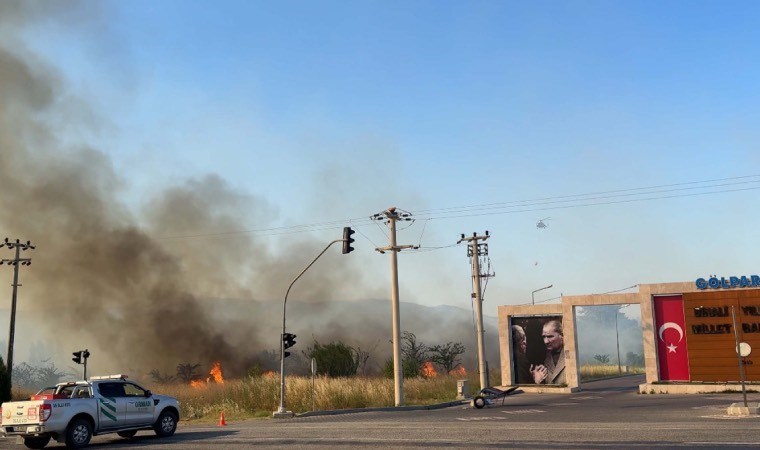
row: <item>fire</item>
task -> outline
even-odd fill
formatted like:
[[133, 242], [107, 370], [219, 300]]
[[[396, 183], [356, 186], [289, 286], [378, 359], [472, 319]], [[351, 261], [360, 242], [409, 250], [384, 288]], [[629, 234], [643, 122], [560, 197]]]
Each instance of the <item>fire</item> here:
[[274, 371], [270, 370], [269, 370], [262, 373], [262, 376], [266, 378], [276, 378], [278, 375], [278, 373]]
[[458, 367], [449, 371], [449, 375], [459, 377], [463, 377], [467, 376], [467, 372], [464, 366], [458, 366]]
[[431, 378], [439, 376], [432, 362], [428, 361], [423, 364], [421, 368], [421, 375], [426, 378]]
[[224, 379], [223, 374], [222, 367], [220, 362], [215, 362], [212, 367], [209, 373], [209, 376], [205, 378], [205, 380], [190, 380], [190, 386], [194, 388], [199, 388], [207, 386], [208, 384], [212, 382], [220, 384], [224, 384]]
[[217, 361], [213, 364], [212, 368], [209, 373], [211, 376], [209, 380], [209, 382], [212, 378], [214, 382], [222, 384], [224, 383], [224, 380], [222, 370], [221, 363]]

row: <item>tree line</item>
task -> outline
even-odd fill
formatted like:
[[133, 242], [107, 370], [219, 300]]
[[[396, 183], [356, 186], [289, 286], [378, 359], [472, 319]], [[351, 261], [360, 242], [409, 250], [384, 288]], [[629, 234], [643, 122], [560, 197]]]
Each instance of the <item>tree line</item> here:
[[[307, 375], [311, 373], [310, 363], [313, 358], [316, 363], [316, 374], [331, 377], [348, 377], [377, 374], [393, 378], [393, 358], [386, 359], [377, 371], [369, 366], [372, 352], [361, 348], [352, 346], [340, 340], [324, 343], [315, 339], [312, 345], [300, 353], [294, 353], [286, 359], [286, 373], [296, 375]], [[437, 371], [448, 373], [461, 365], [461, 357], [465, 352], [465, 346], [459, 342], [451, 342], [429, 346], [419, 340], [414, 333], [404, 332], [402, 336], [402, 370], [404, 378], [423, 377], [423, 366], [428, 362], [434, 365]], [[180, 382], [185, 383], [202, 378], [205, 374], [200, 374], [201, 364], [186, 362], [177, 366], [176, 374], [166, 374], [156, 370], [149, 372], [152, 380], [158, 383]], [[254, 377], [262, 376], [268, 372], [279, 372], [279, 350], [267, 350], [261, 352], [254, 358], [254, 362], [247, 371], [247, 376]]]

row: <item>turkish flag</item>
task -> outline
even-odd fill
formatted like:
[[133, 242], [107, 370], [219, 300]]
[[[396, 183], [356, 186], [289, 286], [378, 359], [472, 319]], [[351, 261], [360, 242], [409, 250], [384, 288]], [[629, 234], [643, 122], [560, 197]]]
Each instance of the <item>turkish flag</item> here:
[[685, 329], [684, 304], [681, 294], [671, 296], [654, 296], [654, 302], [655, 324], [660, 380], [665, 381], [689, 381], [690, 379]]

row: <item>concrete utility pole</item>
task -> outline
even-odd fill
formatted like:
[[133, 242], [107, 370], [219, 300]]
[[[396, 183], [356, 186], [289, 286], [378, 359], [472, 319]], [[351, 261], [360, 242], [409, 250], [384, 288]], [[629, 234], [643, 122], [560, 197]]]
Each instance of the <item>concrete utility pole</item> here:
[[394, 376], [395, 406], [402, 406], [404, 402], [403, 397], [403, 376], [401, 352], [401, 339], [399, 305], [397, 253], [404, 249], [413, 249], [418, 247], [410, 245], [402, 245], [400, 246], [396, 244], [396, 220], [411, 220], [411, 214], [407, 212], [398, 213], [395, 207], [392, 207], [387, 210], [369, 217], [373, 220], [383, 220], [389, 225], [390, 231], [390, 246], [375, 249], [383, 255], [386, 251], [391, 251], [391, 274], [392, 290], [391, 294], [392, 312], [392, 336], [394, 365]]
[[7, 247], [10, 249], [15, 249], [15, 258], [11, 260], [7, 260], [3, 259], [0, 264], [4, 262], [14, 266], [14, 275], [10, 319], [8, 349], [7, 352], [7, 358], [6, 362], [9, 379], [12, 385], [13, 354], [15, 333], [15, 321], [17, 298], [17, 288], [21, 286], [18, 282], [19, 266], [24, 265], [29, 266], [31, 263], [31, 258], [20, 258], [20, 250], [24, 251], [35, 248], [30, 241], [23, 243], [17, 238], [15, 242], [11, 242], [6, 236], [4, 242], [0, 243], [0, 248]]
[[494, 275], [489, 274], [481, 275], [480, 270], [479, 256], [488, 256], [488, 247], [486, 243], [480, 244], [479, 240], [486, 241], [490, 236], [487, 230], [484, 235], [479, 236], [474, 232], [472, 237], [465, 237], [464, 233], [456, 244], [463, 242], [468, 242], [468, 257], [472, 257], [473, 298], [474, 296], [477, 319], [477, 331], [478, 355], [480, 382], [481, 389], [488, 387], [487, 366], [485, 359], [484, 337], [484, 333], [482, 309], [482, 294], [480, 280], [481, 277], [486, 278]]

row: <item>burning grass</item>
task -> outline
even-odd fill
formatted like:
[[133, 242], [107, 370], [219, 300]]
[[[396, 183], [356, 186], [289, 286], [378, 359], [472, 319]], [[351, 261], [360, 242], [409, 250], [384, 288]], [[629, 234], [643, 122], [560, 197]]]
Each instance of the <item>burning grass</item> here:
[[[261, 376], [239, 380], [226, 379], [224, 383], [209, 383], [202, 390], [186, 385], [169, 384], [151, 387], [154, 391], [177, 397], [181, 405], [183, 418], [191, 420], [216, 421], [223, 410], [227, 420], [237, 420], [254, 417], [268, 417], [279, 407], [280, 389], [278, 376], [270, 377]], [[394, 380], [381, 377], [360, 377], [342, 378], [316, 377], [315, 382], [315, 396], [312, 395], [312, 381], [310, 377], [287, 376], [286, 381], [287, 409], [297, 413], [311, 411], [313, 400], [316, 410], [327, 410], [372, 407], [385, 407], [394, 405]], [[405, 404], [412, 405], [431, 404], [455, 400], [457, 380], [463, 378], [455, 376], [437, 376], [429, 378], [404, 379]], [[477, 384], [478, 380], [474, 378], [469, 381]]]

